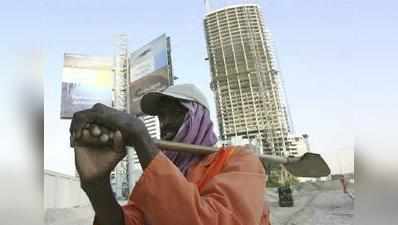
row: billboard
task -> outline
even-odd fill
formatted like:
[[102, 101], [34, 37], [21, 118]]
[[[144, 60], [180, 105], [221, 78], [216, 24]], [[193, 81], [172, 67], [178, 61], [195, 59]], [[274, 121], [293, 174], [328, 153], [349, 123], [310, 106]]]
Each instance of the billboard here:
[[75, 54], [64, 54], [64, 64], [62, 82], [61, 111], [60, 114], [61, 118], [66, 119], [72, 118], [73, 114], [75, 112], [90, 108], [96, 103], [102, 103], [109, 106], [112, 106], [112, 98], [113, 76], [112, 68], [113, 64], [112, 58], [95, 57]]
[[163, 90], [169, 86], [172, 85], [173, 81], [171, 62], [170, 47], [169, 37], [164, 34], [130, 54], [130, 67], [129, 90], [130, 95], [129, 102], [129, 112], [132, 113], [137, 114], [141, 113], [140, 101], [143, 95], [152, 91], [159, 91]]

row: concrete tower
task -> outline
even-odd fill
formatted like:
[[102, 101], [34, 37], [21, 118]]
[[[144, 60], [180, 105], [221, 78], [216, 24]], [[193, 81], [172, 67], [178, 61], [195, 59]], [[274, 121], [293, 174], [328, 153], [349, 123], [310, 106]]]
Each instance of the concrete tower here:
[[204, 21], [204, 25], [208, 51], [208, 56], [212, 78], [211, 87], [215, 95], [217, 114], [221, 139], [228, 140], [237, 136], [250, 140], [260, 140], [262, 144], [264, 153], [288, 156], [287, 139], [290, 128], [287, 112], [287, 105], [284, 100], [282, 84], [274, 53], [272, 49], [271, 34], [265, 30], [262, 16], [258, 4], [239, 4], [207, 12]]

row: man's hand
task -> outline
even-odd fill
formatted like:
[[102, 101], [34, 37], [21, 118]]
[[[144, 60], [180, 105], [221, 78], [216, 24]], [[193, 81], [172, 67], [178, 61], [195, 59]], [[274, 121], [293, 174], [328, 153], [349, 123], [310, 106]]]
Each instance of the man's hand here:
[[82, 111], [76, 112], [73, 117], [70, 128], [71, 138], [71, 146], [74, 146], [75, 141], [77, 141], [82, 137], [83, 133], [83, 129], [86, 128], [90, 124], [95, 124], [114, 132], [119, 129], [123, 137], [126, 144], [133, 146], [142, 139], [147, 138], [149, 134], [143, 122], [136, 117], [130, 114], [111, 108], [99, 103], [97, 103], [90, 109]]
[[72, 120], [70, 128], [71, 138], [70, 137], [71, 145], [75, 150], [75, 157], [76, 167], [80, 177], [82, 187], [86, 193], [91, 203], [96, 214], [96, 223], [106, 225], [121, 225], [125, 224], [122, 210], [120, 206], [113, 195], [109, 177], [110, 173], [121, 159], [126, 155], [126, 144], [135, 148], [142, 167], [145, 168], [154, 157], [159, 150], [154, 145], [143, 122], [134, 116], [111, 108], [101, 104], [96, 104], [93, 108], [75, 113]]
[[[90, 125], [83, 129], [81, 137], [75, 143], [75, 164], [81, 180], [82, 187], [85, 188], [90, 185], [96, 185], [99, 183], [109, 179], [110, 174], [120, 160], [121, 161], [126, 155], [125, 144], [120, 131], [106, 133], [106, 130], [96, 125]], [[107, 143], [110, 135], [111, 137], [112, 135], [111, 144]], [[100, 130], [102, 134], [98, 134]]]
[[81, 181], [83, 187], [91, 184], [95, 184], [109, 178], [110, 173], [118, 163], [126, 154], [125, 146], [128, 145], [134, 147], [137, 153], [142, 167], [145, 168], [159, 151], [153, 143], [143, 122], [134, 116], [114, 109], [101, 104], [96, 104], [93, 108], [75, 113], [72, 120], [70, 128], [71, 138], [71, 144], [75, 149], [75, 159], [76, 165]]

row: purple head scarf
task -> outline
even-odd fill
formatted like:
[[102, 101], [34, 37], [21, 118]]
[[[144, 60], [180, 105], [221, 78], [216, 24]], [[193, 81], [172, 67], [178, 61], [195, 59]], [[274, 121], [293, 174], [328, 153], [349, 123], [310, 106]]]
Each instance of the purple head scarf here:
[[[188, 112], [186, 113], [184, 121], [173, 140], [173, 141], [183, 143], [199, 145], [208, 146], [212, 146], [217, 143], [217, 138], [213, 130], [213, 124], [210, 118], [209, 111], [205, 107], [200, 104], [195, 102], [185, 101], [179, 101], [183, 106], [188, 109]], [[163, 151], [168, 158], [179, 168], [182, 173], [186, 176], [189, 168], [196, 162], [203, 158], [203, 156], [196, 155], [189, 153], [179, 153], [171, 151]]]

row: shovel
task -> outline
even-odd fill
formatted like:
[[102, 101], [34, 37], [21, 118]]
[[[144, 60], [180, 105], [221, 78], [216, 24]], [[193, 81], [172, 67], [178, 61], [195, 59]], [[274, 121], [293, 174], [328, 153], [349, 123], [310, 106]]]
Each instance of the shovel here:
[[[299, 157], [286, 157], [276, 156], [267, 154], [257, 155], [264, 166], [268, 163], [282, 164], [291, 174], [297, 177], [321, 177], [330, 175], [330, 170], [327, 164], [323, 159], [320, 154], [312, 153], [307, 152], [303, 155]], [[206, 155], [213, 153], [217, 151], [217, 147], [211, 147], [180, 143], [173, 142], [154, 139], [155, 144], [160, 148], [172, 151], [189, 153]]]

